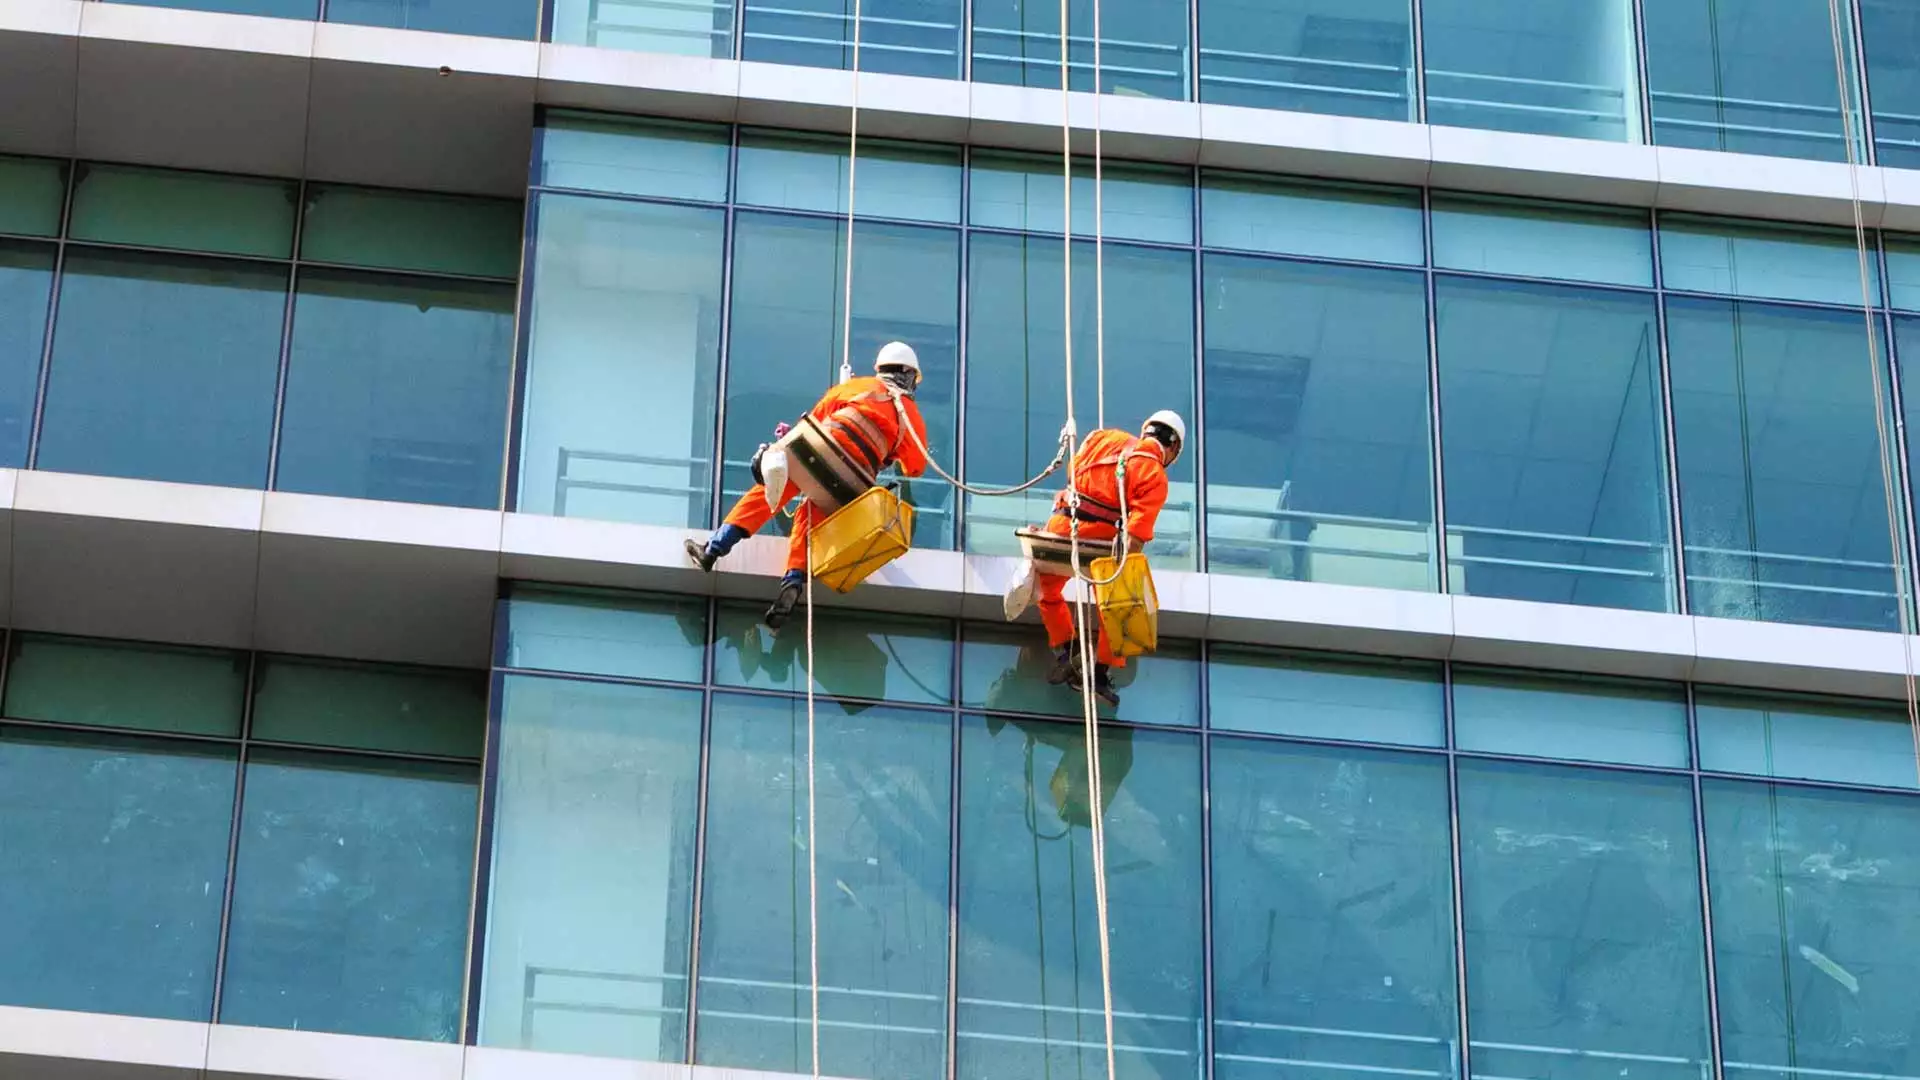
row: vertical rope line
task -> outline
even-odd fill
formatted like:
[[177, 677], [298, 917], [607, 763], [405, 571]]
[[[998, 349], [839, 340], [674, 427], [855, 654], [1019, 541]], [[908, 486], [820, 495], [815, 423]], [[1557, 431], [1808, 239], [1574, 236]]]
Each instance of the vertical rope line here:
[[[812, 536], [810, 530], [806, 542], [807, 573], [804, 580], [806, 684], [807, 852], [808, 866], [811, 1077], [821, 1077], [820, 1034], [820, 979], [818, 898], [816, 770], [816, 718], [814, 680], [814, 627], [812, 561]], [[809, 505], [805, 508], [809, 516], [809, 526], [813, 525], [813, 508]]]
[[1104, 250], [1103, 161], [1101, 99], [1103, 88], [1101, 6], [1100, 0], [1092, 0], [1093, 128], [1095, 289], [1097, 406], [1097, 427], [1105, 428], [1104, 329]]

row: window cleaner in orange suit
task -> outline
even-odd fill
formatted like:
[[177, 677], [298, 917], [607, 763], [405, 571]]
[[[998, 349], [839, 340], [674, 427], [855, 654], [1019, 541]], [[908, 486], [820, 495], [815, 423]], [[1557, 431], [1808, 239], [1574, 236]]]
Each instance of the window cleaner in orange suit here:
[[[915, 350], [902, 342], [885, 344], [875, 359], [875, 376], [850, 378], [828, 391], [809, 413], [869, 479], [890, 464], [897, 464], [904, 476], [919, 477], [927, 468], [925, 423], [912, 396], [922, 376]], [[685, 546], [690, 559], [705, 572], [742, 540], [755, 533], [800, 493], [790, 480], [777, 500], [770, 499], [764, 483], [757, 483], [737, 501], [720, 527], [703, 543], [689, 539]], [[764, 620], [770, 628], [778, 629], [792, 613], [805, 585], [808, 562], [807, 538], [817, 522], [813, 507], [804, 498], [795, 510], [786, 571], [777, 597]], [[912, 435], [902, 430], [899, 421], [903, 412], [913, 429]]]
[[[1066, 491], [1058, 496], [1044, 531], [1062, 537], [1073, 535], [1072, 517], [1078, 517], [1078, 537], [1094, 542], [1114, 540], [1120, 533], [1122, 507], [1119, 484], [1123, 474], [1126, 482], [1125, 509], [1125, 550], [1138, 551], [1153, 539], [1155, 523], [1168, 497], [1167, 469], [1179, 456], [1187, 433], [1183, 419], [1174, 411], [1162, 410], [1150, 416], [1137, 437], [1121, 430], [1103, 429], [1091, 433], [1076, 452], [1069, 468], [1080, 499], [1078, 511], [1069, 511]], [[1078, 690], [1083, 676], [1080, 644], [1076, 639], [1075, 615], [1063, 595], [1068, 578], [1039, 572], [1035, 578], [1039, 608], [1050, 646], [1058, 650], [1048, 681], [1057, 685], [1071, 682]], [[1112, 707], [1120, 700], [1111, 680], [1111, 668], [1124, 666], [1125, 660], [1113, 654], [1103, 625], [1097, 636], [1094, 694]]]

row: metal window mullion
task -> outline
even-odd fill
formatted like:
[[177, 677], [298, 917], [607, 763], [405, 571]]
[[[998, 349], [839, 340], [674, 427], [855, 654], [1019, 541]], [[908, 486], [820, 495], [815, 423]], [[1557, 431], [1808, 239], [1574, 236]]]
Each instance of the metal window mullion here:
[[248, 656], [240, 730], [240, 740], [237, 752], [233, 802], [225, 867], [225, 878], [219, 918], [214, 974], [209, 1021], [215, 1023], [220, 1021], [230, 940], [231, 920], [237, 873], [237, 859], [242, 827], [246, 783], [250, 754], [248, 741], [251, 735], [254, 706], [254, 690], [259, 654], [250, 652]]
[[711, 458], [710, 503], [707, 519], [709, 527], [717, 527], [723, 515], [727, 402], [729, 394], [731, 335], [737, 213], [733, 198], [739, 154], [740, 131], [736, 124], [731, 130], [727, 201], [725, 205], [722, 242], [722, 285], [719, 318], [718, 358], [716, 366], [714, 436]]
[[519, 510], [519, 485], [523, 470], [521, 460], [525, 442], [525, 426], [520, 415], [521, 403], [527, 400], [527, 384], [532, 366], [531, 335], [539, 234], [538, 217], [542, 202], [534, 181], [538, 178], [544, 151], [546, 109], [542, 105], [536, 111], [529, 165], [529, 180], [523, 201], [520, 270], [516, 283], [513, 340], [513, 353], [510, 359], [509, 394], [505, 410], [507, 430], [503, 446], [505, 456], [498, 505], [510, 512]]
[[948, 922], [945, 1016], [946, 1030], [943, 1073], [944, 1080], [958, 1080], [958, 975], [960, 923], [959, 890], [961, 828], [961, 792], [964, 781], [961, 754], [963, 731], [962, 717], [963, 687], [963, 626], [955, 619], [952, 645], [949, 784], [949, 852], [947, 892]]
[[52, 272], [32, 418], [29, 430], [24, 467], [30, 469], [36, 468], [53, 356], [56, 321], [63, 284], [72, 214], [81, 162], [69, 158], [62, 205], [55, 242], [55, 257]]
[[1422, 0], [1409, 0], [1409, 15], [1412, 34], [1412, 64], [1414, 107], [1413, 122], [1427, 123], [1426, 87], [1424, 49], [1423, 7]]
[[1199, 21], [1199, 10], [1203, 0], [1188, 0], [1187, 7], [1188, 25], [1187, 100], [1198, 104], [1201, 100], [1203, 85], [1200, 75], [1201, 41]]
[[1208, 564], [1206, 500], [1207, 456], [1206, 421], [1204, 251], [1202, 245], [1202, 190], [1199, 169], [1196, 165], [1192, 172], [1192, 276], [1193, 386], [1192, 430], [1194, 483], [1193, 538], [1196, 572], [1205, 573]]
[[1437, 297], [1436, 276], [1433, 268], [1432, 189], [1422, 187], [1423, 263], [1426, 330], [1428, 350], [1430, 487], [1434, 545], [1435, 581], [1439, 595], [1447, 595], [1451, 592], [1449, 557], [1451, 547], [1446, 525], [1445, 484], [1444, 480], [1437, 328]]
[[[496, 670], [489, 673], [489, 689], [479, 797], [467, 959], [466, 983], [463, 989], [461, 1028], [464, 1044], [479, 1045], [479, 1006], [484, 990], [486, 934], [491, 898], [493, 841], [496, 824], [506, 673]], [[507, 637], [510, 608], [504, 599], [496, 601], [496, 639], [503, 643]]]
[[1212, 734], [1210, 720], [1210, 680], [1207, 674], [1211, 660], [1209, 643], [1203, 638], [1200, 643], [1198, 691], [1200, 708], [1199, 725], [1201, 784], [1200, 792], [1201, 866], [1202, 1027], [1201, 1050], [1203, 1058], [1199, 1075], [1205, 1080], [1213, 1080], [1215, 1073], [1215, 1025], [1216, 1021], [1214, 939], [1213, 868], [1212, 860], [1213, 834], [1211, 795], [1213, 778], [1211, 756]]
[[1686, 559], [1676, 416], [1673, 399], [1673, 386], [1668, 336], [1667, 294], [1664, 284], [1658, 211], [1650, 211], [1650, 222], [1652, 268], [1655, 287], [1655, 311], [1667, 482], [1670, 565], [1674, 578], [1672, 584], [1673, 609], [1676, 614], [1685, 615], [1690, 611], [1689, 582]]
[[687, 963], [683, 1059], [689, 1066], [694, 1062], [697, 1033], [701, 926], [703, 911], [712, 733], [712, 716], [715, 696], [714, 675], [718, 636], [718, 599], [709, 597], [707, 607], [707, 621], [703, 662], [702, 697], [696, 790], [695, 850], [691, 887], [691, 909]]
[[295, 261], [300, 253], [308, 196], [308, 182], [302, 179], [295, 187], [296, 203], [291, 253], [292, 257], [287, 267], [287, 291], [283, 314], [282, 333], [277, 363], [265, 491], [276, 490], [279, 456], [289, 378], [295, 313], [299, 282], [299, 271]]
[[1846, 51], [1855, 63], [1854, 77], [1849, 82], [1850, 90], [1857, 98], [1862, 155], [1861, 160], [1867, 163], [1877, 163], [1875, 127], [1871, 105], [1870, 75], [1860, 0], [1850, 0], [1847, 4], [1847, 25], [1852, 31], [1851, 48]]
[[1637, 89], [1640, 111], [1640, 145], [1654, 145], [1654, 138], [1650, 76], [1650, 66], [1645, 14], [1645, 0], [1633, 0], [1632, 16], [1634, 32], [1632, 46], [1635, 50], [1635, 66], [1639, 85]]
[[1685, 688], [1685, 695], [1692, 767], [1690, 780], [1692, 793], [1703, 938], [1704, 968], [1708, 1030], [1713, 1080], [1723, 1080], [1724, 1072], [1717, 984], [1717, 968], [1707, 848], [1704, 826], [1704, 802], [1699, 764], [1699, 736], [1693, 683], [1689, 682]]
[[[972, 147], [965, 144], [962, 148], [960, 202], [958, 217], [958, 306], [956, 332], [954, 460], [950, 471], [965, 482], [968, 478], [966, 467], [966, 440], [970, 333], [970, 303], [971, 232], [968, 228]], [[954, 552], [966, 552], [966, 516], [970, 508], [968, 495], [957, 487], [952, 490], [952, 510], [949, 516]], [[957, 681], [959, 669], [959, 633], [956, 621], [955, 669]], [[953, 702], [957, 708], [960, 701], [959, 685], [956, 680]]]
[[[1882, 369], [1890, 389], [1888, 404], [1893, 442], [1894, 470], [1896, 474], [1895, 495], [1900, 501], [1899, 513], [1903, 528], [1901, 542], [1905, 544], [1905, 551], [1896, 553], [1896, 564], [1904, 568], [1900, 583], [1908, 590], [1905, 599], [1895, 598], [1901, 607], [1900, 633], [1907, 634], [1920, 626], [1920, 610], [1916, 610], [1920, 593], [1920, 582], [1916, 578], [1913, 555], [1920, 543], [1920, 534], [1916, 533], [1912, 478], [1908, 454], [1909, 433], [1905, 422], [1904, 393], [1900, 375], [1901, 361], [1895, 340], [1894, 313], [1882, 308], [1873, 311], [1875, 332], [1882, 334], [1885, 348]], [[1885, 241], [1882, 235], [1876, 255], [1877, 269], [1881, 281], [1886, 281], [1889, 270], [1885, 260]]]
[[1442, 695], [1449, 809], [1451, 874], [1458, 1044], [1454, 1064], [1462, 1080], [1472, 1078], [1470, 1025], [1465, 934], [1463, 869], [1458, 766], [1455, 734], [1454, 680], [1451, 662], [1442, 662]]

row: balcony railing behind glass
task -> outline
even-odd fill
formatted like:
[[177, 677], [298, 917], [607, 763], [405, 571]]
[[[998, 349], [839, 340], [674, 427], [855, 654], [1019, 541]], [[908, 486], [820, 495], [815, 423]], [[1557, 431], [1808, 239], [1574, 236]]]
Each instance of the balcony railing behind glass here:
[[1414, 119], [1415, 79], [1413, 70], [1406, 64], [1384, 64], [1217, 48], [1200, 49], [1202, 100], [1289, 108], [1326, 114], [1409, 120]]
[[569, 28], [566, 10], [573, 5], [564, 0], [557, 0], [554, 40], [565, 43], [678, 55], [725, 58], [732, 56], [732, 5], [730, 0], [586, 0], [584, 31]]

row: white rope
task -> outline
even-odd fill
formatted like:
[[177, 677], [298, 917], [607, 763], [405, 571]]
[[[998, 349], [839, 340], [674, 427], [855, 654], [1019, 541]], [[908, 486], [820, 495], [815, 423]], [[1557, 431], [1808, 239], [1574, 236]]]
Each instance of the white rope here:
[[[807, 563], [804, 590], [805, 614], [806, 710], [807, 826], [811, 1044], [811, 1077], [821, 1077], [820, 1035], [820, 980], [818, 899], [816, 771], [816, 720], [813, 678], [814, 662], [814, 615], [812, 601], [812, 536], [810, 528], [806, 543]], [[815, 525], [813, 507], [808, 507], [809, 526]]]

